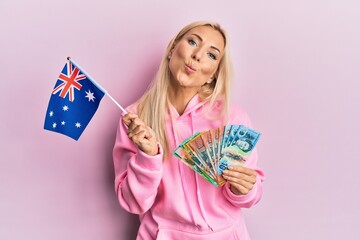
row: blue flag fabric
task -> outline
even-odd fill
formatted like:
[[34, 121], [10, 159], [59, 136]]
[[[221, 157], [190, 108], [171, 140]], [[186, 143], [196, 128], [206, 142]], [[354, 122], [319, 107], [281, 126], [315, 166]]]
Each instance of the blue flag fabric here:
[[105, 93], [99, 88], [83, 73], [73, 63], [69, 61], [65, 65], [56, 83], [51, 95], [45, 118], [44, 129], [63, 134], [76, 140], [78, 140], [81, 135], [93, 116], [97, 110], [99, 104]]

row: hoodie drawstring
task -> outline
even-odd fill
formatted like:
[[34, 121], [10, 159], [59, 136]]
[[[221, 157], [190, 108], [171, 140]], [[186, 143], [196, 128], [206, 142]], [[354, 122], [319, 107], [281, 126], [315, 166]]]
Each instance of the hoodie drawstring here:
[[[206, 219], [206, 217], [205, 212], [201, 195], [200, 189], [198, 185], [198, 174], [195, 174], [196, 192], [197, 192], [198, 202], [200, 207], [200, 211], [203, 218], [208, 227], [212, 232], [213, 230], [213, 229], [209, 224]], [[193, 135], [194, 133], [194, 127], [193, 114], [191, 113], [190, 112], [191, 124], [192, 129], [191, 130]], [[185, 184], [186, 186], [186, 183]]]
[[[192, 221], [194, 225], [198, 227], [201, 226], [196, 223], [189, 199], [187, 195], [188, 191], [186, 180], [183, 175], [183, 164], [178, 161], [178, 167], [180, 174], [182, 187], [184, 192], [185, 201], [187, 209], [188, 210]], [[196, 173], [194, 171], [196, 188], [197, 197], [200, 208], [200, 212], [203, 219], [207, 225], [210, 230], [213, 231], [213, 229], [207, 221], [203, 203], [200, 190], [198, 184], [198, 177]], [[169, 109], [169, 113], [171, 120], [172, 125], [172, 129], [175, 141], [175, 146], [178, 146], [180, 143], [178, 133], [173, 116], [171, 109]], [[189, 112], [191, 124], [191, 133], [194, 134], [195, 132], [194, 121], [193, 116], [193, 112]], [[197, 105], [200, 107], [204, 107], [202, 102], [201, 106]]]
[[[183, 171], [183, 167], [179, 160], [178, 162], [178, 167], [180, 174], [180, 179], [182, 186], [184, 194], [186, 207], [190, 215], [192, 221], [194, 225], [197, 225], [195, 221], [189, 200], [187, 195], [188, 191], [186, 183], [184, 183], [183, 178], [184, 180]], [[178, 146], [180, 143], [177, 132], [175, 129], [176, 128], [172, 113], [169, 111], [172, 124], [172, 129], [174, 137], [175, 142], [175, 146]]]

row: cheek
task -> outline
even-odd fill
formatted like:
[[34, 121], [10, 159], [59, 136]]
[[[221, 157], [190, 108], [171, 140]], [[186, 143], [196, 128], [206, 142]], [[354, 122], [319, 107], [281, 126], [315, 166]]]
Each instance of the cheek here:
[[180, 68], [181, 70], [181, 63], [180, 58], [174, 55], [173, 55], [170, 60], [169, 63], [169, 68], [171, 73], [174, 74], [179, 71]]
[[211, 76], [214, 74], [215, 74], [216, 71], [218, 67], [218, 64], [209, 63], [209, 64], [204, 65], [202, 68], [202, 72], [204, 75]]
[[184, 42], [179, 43], [174, 49], [173, 54], [174, 57], [183, 58], [184, 58], [189, 55], [188, 45], [187, 47]]
[[184, 51], [184, 49], [177, 46], [172, 53], [169, 64], [169, 66], [171, 70], [175, 70], [175, 68], [181, 67], [181, 66], [184, 61], [186, 55], [186, 51]]

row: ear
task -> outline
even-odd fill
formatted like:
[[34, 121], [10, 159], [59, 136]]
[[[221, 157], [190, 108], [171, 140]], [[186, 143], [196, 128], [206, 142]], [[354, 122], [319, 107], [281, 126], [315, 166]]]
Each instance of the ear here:
[[213, 77], [212, 75], [209, 81], [206, 82], [209, 84], [214, 80], [217, 78], [213, 75]]
[[169, 61], [170, 60], [173, 52], [174, 47], [169, 51], [168, 56]]
[[168, 54], [168, 58], [170, 59], [173, 53], [174, 49], [177, 44], [177, 41], [174, 41], [172, 44], [172, 46]]

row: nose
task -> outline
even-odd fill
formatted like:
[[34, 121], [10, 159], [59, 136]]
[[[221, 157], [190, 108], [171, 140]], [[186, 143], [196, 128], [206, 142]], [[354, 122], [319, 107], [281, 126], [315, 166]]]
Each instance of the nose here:
[[191, 56], [192, 59], [198, 62], [200, 61], [202, 54], [200, 50], [197, 50], [193, 52]]

